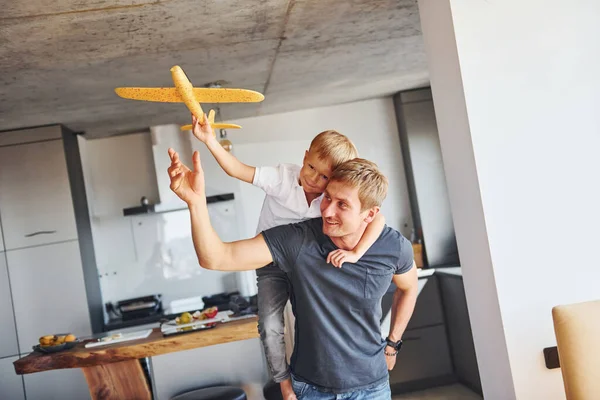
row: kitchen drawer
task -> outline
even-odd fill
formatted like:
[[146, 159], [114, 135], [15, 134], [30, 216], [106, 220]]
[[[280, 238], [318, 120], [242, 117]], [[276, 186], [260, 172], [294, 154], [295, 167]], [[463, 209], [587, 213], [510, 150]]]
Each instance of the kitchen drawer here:
[[0, 358], [17, 355], [19, 353], [17, 343], [17, 336], [15, 328], [15, 320], [13, 310], [12, 300], [9, 282], [8, 271], [6, 264], [5, 252], [0, 252], [0, 321], [2, 321], [0, 324]]
[[33, 345], [37, 344], [40, 336], [47, 334], [70, 332], [78, 336], [91, 335], [91, 329], [78, 240], [17, 250], [6, 251], [16, 320], [20, 351], [22, 353], [30, 352]]
[[[416, 302], [415, 309], [406, 329], [414, 329], [443, 324], [444, 320], [443, 311], [439, 289], [439, 283], [437, 277], [433, 276], [419, 279], [420, 291]], [[382, 299], [382, 309], [383, 313], [382, 330], [382, 336], [385, 338], [389, 332], [391, 317], [391, 308], [393, 300], [394, 291], [391, 290], [386, 293]]]
[[0, 213], [4, 238], [4, 248], [8, 250], [75, 239], [77, 235], [73, 203], [62, 140], [46, 141], [12, 146], [0, 147]]
[[403, 346], [398, 356], [396, 366], [390, 373], [390, 384], [401, 383], [431, 378], [447, 376], [453, 374], [453, 368], [447, 339], [445, 329], [443, 325], [426, 328], [406, 331], [403, 337]]
[[0, 399], [5, 400], [25, 400], [22, 376], [16, 374], [14, 369], [13, 362], [20, 358], [17, 356], [0, 359]]
[[444, 323], [443, 307], [442, 306], [438, 279], [435, 275], [428, 278], [426, 283], [421, 291], [417, 300], [414, 312], [408, 325], [406, 330], [416, 329]]

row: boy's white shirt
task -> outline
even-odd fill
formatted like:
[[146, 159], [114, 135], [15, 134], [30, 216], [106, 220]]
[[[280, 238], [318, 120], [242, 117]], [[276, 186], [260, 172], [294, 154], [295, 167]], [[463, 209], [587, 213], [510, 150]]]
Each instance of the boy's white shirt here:
[[306, 199], [304, 190], [299, 183], [300, 166], [292, 164], [281, 164], [275, 167], [256, 167], [252, 184], [264, 190], [266, 195], [260, 215], [257, 230], [257, 234], [267, 229], [277, 226], [286, 224], [299, 222], [304, 220], [321, 216], [320, 206], [323, 195], [313, 200], [309, 206]]
[[[322, 195], [313, 200], [309, 206], [306, 199], [304, 190], [299, 183], [300, 166], [292, 164], [281, 164], [275, 167], [256, 167], [252, 184], [264, 190], [266, 195], [260, 215], [257, 230], [257, 234], [267, 229], [280, 225], [299, 222], [304, 220], [321, 216], [320, 206], [323, 196]], [[286, 357], [289, 365], [294, 346], [295, 332], [294, 326], [295, 320], [290, 302], [288, 301], [284, 310], [284, 338], [286, 349]]]

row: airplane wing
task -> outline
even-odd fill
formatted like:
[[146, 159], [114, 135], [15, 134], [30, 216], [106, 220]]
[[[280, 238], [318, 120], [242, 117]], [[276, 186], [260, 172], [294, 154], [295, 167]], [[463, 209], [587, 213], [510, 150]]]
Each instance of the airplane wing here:
[[[212, 128], [215, 129], [240, 129], [241, 127], [240, 125], [228, 123], [211, 123]], [[193, 129], [193, 125], [189, 124], [188, 125], [184, 125], [180, 127], [181, 131], [191, 130]]]
[[[230, 103], [259, 102], [264, 100], [264, 95], [258, 92], [246, 89], [224, 88], [194, 88], [193, 91], [197, 101], [200, 103]], [[137, 100], [159, 102], [184, 102], [176, 88], [147, 88], [127, 87], [115, 88], [116, 94], [123, 98]]]

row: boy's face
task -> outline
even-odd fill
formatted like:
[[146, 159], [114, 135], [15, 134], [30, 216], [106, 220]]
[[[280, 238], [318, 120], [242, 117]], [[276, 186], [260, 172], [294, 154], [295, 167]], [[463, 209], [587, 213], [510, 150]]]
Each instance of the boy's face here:
[[306, 151], [299, 177], [300, 183], [306, 193], [319, 194], [323, 192], [332, 173], [331, 163], [325, 160], [320, 159], [315, 152]]

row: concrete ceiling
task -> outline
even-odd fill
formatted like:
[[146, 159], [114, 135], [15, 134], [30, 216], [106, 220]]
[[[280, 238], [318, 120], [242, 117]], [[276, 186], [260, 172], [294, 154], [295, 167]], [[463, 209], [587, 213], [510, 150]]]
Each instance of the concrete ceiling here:
[[221, 115], [225, 120], [331, 105], [387, 95], [403, 90], [428, 85], [428, 75], [416, 0], [98, 0], [0, 0], [0, 130], [59, 123], [93, 138], [139, 130], [149, 126], [172, 123], [189, 123], [189, 113], [183, 104], [141, 102], [121, 99], [112, 90], [120, 86], [173, 86], [169, 70], [174, 65], [180, 65], [196, 87], [215, 81], [225, 81], [224, 87], [238, 87], [258, 90], [267, 96], [263, 103], [221, 105]]

